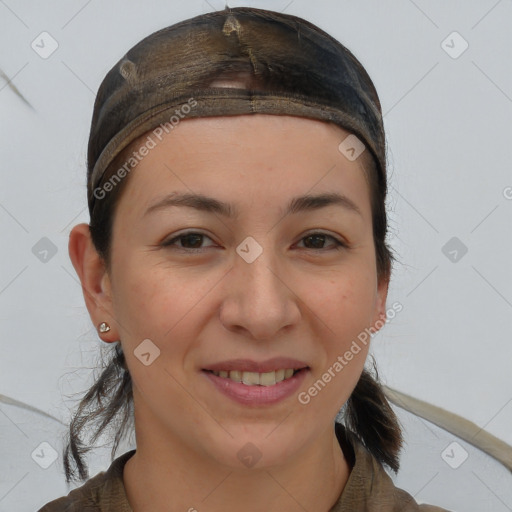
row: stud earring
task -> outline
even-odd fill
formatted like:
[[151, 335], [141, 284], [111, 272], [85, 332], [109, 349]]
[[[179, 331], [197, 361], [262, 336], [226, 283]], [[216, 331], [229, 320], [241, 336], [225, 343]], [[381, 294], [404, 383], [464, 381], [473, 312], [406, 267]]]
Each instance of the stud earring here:
[[101, 322], [98, 327], [98, 331], [101, 333], [105, 333], [110, 331], [111, 328], [110, 327], [106, 322]]

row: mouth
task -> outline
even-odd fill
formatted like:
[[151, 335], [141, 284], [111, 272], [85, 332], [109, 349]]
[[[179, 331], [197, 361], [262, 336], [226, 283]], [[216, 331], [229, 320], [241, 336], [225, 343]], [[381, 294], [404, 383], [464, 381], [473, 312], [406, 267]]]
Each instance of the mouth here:
[[285, 368], [262, 373], [250, 371], [232, 370], [203, 370], [221, 378], [228, 379], [234, 382], [241, 383], [247, 386], [262, 386], [266, 387], [275, 385], [291, 378], [299, 372], [308, 369], [307, 367], [297, 369], [291, 368]]
[[233, 360], [216, 363], [207, 368], [202, 369], [202, 373], [217, 392], [234, 401], [245, 406], [263, 407], [278, 403], [294, 396], [302, 385], [310, 372], [311, 368], [303, 362], [288, 358], [276, 358], [259, 363], [251, 360]]

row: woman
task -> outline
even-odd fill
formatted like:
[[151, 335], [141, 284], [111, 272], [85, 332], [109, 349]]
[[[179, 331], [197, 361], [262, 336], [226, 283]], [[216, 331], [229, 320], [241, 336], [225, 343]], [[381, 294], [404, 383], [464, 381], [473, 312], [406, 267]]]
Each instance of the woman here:
[[[377, 380], [364, 368], [371, 334], [381, 328], [392, 308], [385, 306], [393, 256], [387, 244], [385, 140], [379, 98], [365, 69], [343, 45], [311, 23], [290, 15], [250, 8], [233, 8], [192, 18], [150, 35], [135, 46], [109, 72], [100, 87], [94, 109], [88, 152], [88, 198], [91, 223], [74, 226], [69, 239], [70, 257], [82, 283], [87, 308], [102, 340], [116, 345], [112, 361], [83, 400], [70, 426], [70, 439], [64, 457], [67, 481], [75, 476], [71, 458], [82, 481], [89, 478], [82, 457], [87, 451], [80, 438], [87, 423], [99, 422], [92, 443], [117, 414], [122, 414], [113, 450], [127, 430], [133, 412], [137, 448], [114, 460], [109, 468], [70, 493], [44, 506], [40, 511], [73, 510], [207, 510], [290, 511], [439, 511], [437, 507], [417, 504], [410, 495], [394, 486], [382, 465], [398, 470], [402, 431]], [[343, 407], [343, 424], [335, 422]]]

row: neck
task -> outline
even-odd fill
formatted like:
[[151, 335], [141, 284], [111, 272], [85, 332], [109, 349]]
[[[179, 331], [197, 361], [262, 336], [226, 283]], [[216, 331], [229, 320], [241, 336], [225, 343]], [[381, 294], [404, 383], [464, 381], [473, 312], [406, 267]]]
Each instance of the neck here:
[[280, 512], [284, 510], [291, 512], [303, 512], [309, 510], [328, 512], [337, 501], [349, 477], [350, 469], [335, 434], [333, 425], [308, 447], [291, 457], [282, 465], [257, 469], [237, 469], [223, 465], [188, 446], [167, 430], [160, 432], [152, 425], [149, 433], [138, 425], [136, 414], [137, 451], [125, 464], [123, 478], [127, 496], [133, 511], [154, 510], [201, 512], [205, 510], [212, 512], [238, 512], [241, 507], [247, 512]]

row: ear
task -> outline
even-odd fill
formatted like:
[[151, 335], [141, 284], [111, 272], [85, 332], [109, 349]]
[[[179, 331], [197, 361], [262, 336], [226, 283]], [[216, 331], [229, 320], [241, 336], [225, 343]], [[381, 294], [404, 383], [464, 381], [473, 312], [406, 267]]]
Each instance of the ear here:
[[377, 285], [376, 297], [375, 306], [375, 310], [372, 323], [372, 332], [376, 332], [380, 330], [385, 324], [387, 317], [386, 308], [386, 304], [388, 292], [389, 284], [389, 278], [382, 278]]
[[101, 322], [107, 322], [111, 328], [109, 332], [98, 334], [104, 342], [113, 342], [119, 340], [117, 327], [114, 318], [110, 278], [106, 269], [105, 263], [98, 253], [92, 241], [88, 224], [83, 223], [75, 226], [70, 233], [68, 247], [69, 255], [76, 272], [81, 282], [84, 299], [92, 321], [96, 329]]

